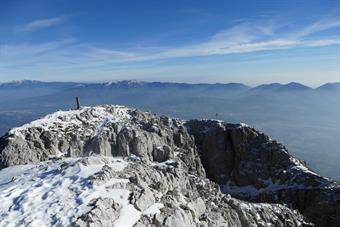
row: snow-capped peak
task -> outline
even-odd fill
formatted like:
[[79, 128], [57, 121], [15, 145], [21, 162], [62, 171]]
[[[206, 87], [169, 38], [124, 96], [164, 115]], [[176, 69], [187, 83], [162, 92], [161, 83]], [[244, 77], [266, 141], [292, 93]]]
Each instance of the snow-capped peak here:
[[81, 131], [81, 127], [86, 125], [83, 129], [91, 130], [86, 133], [93, 133], [93, 130], [97, 130], [102, 127], [109, 123], [124, 123], [128, 121], [131, 117], [129, 113], [130, 109], [126, 107], [122, 106], [114, 106], [102, 105], [104, 106], [90, 107], [83, 107], [79, 110], [58, 111], [54, 113], [48, 115], [40, 119], [31, 122], [20, 127], [14, 128], [8, 133], [20, 136], [21, 132], [26, 130], [29, 128], [40, 128], [46, 130], [58, 130], [58, 132], [62, 133], [66, 131], [72, 131], [77, 132]]

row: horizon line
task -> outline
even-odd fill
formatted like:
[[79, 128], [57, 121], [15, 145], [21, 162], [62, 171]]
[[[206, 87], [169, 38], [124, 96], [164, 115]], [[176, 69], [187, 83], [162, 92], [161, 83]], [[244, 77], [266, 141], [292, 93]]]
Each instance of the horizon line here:
[[147, 84], [148, 83], [163, 83], [178, 84], [199, 85], [221, 85], [236, 84], [243, 85], [250, 88], [253, 88], [264, 85], [272, 85], [276, 84], [279, 85], [283, 85], [296, 84], [304, 86], [308, 88], [315, 89], [327, 84], [335, 84], [340, 83], [340, 81], [326, 82], [314, 87], [315, 86], [310, 86], [306, 85], [303, 83], [294, 81], [283, 83], [278, 82], [264, 83], [260, 83], [256, 85], [252, 86], [245, 83], [239, 82], [219, 82], [205, 83], [207, 82], [199, 83], [201, 82], [193, 83], [187, 82], [165, 81], [157, 81], [135, 80], [134, 79], [128, 80], [114, 80], [92, 81], [64, 81], [48, 80], [42, 81], [44, 80], [34, 80], [25, 79], [21, 80], [16, 80], [6, 81], [4, 82], [0, 81], [0, 85], [6, 84], [10, 84], [28, 82], [50, 83], [71, 83], [92, 84], [102, 84], [126, 82], [143, 83]]

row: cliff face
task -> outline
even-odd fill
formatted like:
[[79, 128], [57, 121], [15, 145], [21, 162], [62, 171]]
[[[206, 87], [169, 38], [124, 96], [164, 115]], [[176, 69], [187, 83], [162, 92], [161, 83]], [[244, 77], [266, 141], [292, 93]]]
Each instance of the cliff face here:
[[[81, 185], [81, 190], [86, 191], [96, 185], [107, 185], [109, 192], [80, 203], [88, 208], [74, 214], [64, 222], [60, 219], [55, 219], [54, 224], [85, 226], [91, 222], [94, 226], [108, 226], [123, 222], [127, 207], [132, 206], [130, 211], [136, 214], [131, 226], [305, 226], [314, 225], [318, 226], [340, 226], [339, 185], [312, 172], [299, 161], [293, 158], [282, 145], [272, 140], [267, 136], [247, 126], [216, 121], [201, 120], [185, 121], [163, 117], [120, 106], [86, 107], [77, 111], [60, 111], [11, 131], [0, 139], [0, 168], [21, 164], [36, 164], [48, 167], [52, 162], [56, 169], [71, 169], [78, 164], [80, 169], [93, 165], [94, 158], [98, 169], [92, 174], [87, 174], [83, 180], [89, 183], [85, 185], [76, 178], [71, 177], [75, 185]], [[124, 168], [117, 170], [116, 165], [111, 163], [110, 157], [123, 157]], [[111, 196], [124, 188], [129, 197], [116, 198]], [[14, 212], [12, 206], [0, 209], [7, 213]], [[45, 178], [39, 178], [41, 184], [45, 183]], [[69, 158], [79, 158], [75, 161], [69, 161]], [[18, 175], [15, 179], [25, 180]], [[17, 181], [7, 183], [15, 185]], [[0, 172], [7, 172], [8, 167]], [[27, 188], [27, 196], [31, 192]]]
[[243, 125], [236, 125], [213, 121], [205, 121], [193, 120], [185, 123], [190, 132], [195, 138], [195, 143], [199, 153], [208, 178], [219, 184], [221, 187], [222, 192], [229, 194], [237, 198], [253, 202], [280, 203], [299, 210], [303, 215], [318, 226], [338, 226], [340, 223], [340, 188], [338, 184], [331, 180], [320, 176], [308, 169], [303, 163], [291, 156], [283, 145], [250, 127]]

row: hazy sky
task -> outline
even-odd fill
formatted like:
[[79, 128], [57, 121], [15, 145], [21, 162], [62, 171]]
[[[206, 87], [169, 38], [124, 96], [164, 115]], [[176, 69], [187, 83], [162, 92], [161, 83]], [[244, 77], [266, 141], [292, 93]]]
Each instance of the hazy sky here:
[[218, 1], [179, 0], [174, 1], [150, 0], [145, 1], [55, 0], [0, 0], [0, 81], [27, 79], [50, 81], [98, 81], [131, 79], [151, 81], [202, 82], [241, 82], [251, 85], [263, 83], [297, 81], [313, 86], [328, 82], [340, 81], [340, 3], [336, 0], [292, 0], [228, 1], [224, 0]]

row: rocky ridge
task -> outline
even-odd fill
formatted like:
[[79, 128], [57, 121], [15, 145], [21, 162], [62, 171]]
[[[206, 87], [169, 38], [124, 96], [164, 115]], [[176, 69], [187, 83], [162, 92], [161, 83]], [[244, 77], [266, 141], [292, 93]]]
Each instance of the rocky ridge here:
[[[98, 167], [93, 173], [84, 176], [85, 185], [77, 181], [81, 186], [83, 191], [90, 190], [96, 185], [105, 185], [106, 196], [98, 196], [88, 200], [83, 200], [79, 203], [87, 208], [69, 218], [64, 224], [83, 226], [110, 226], [124, 219], [124, 210], [131, 205], [130, 210], [138, 218], [130, 225], [139, 226], [313, 226], [338, 226], [340, 222], [339, 185], [332, 180], [319, 176], [310, 170], [301, 162], [290, 155], [284, 146], [252, 128], [242, 124], [233, 124], [212, 120], [200, 120], [184, 121], [156, 115], [120, 106], [85, 107], [80, 110], [68, 111], [60, 111], [18, 128], [13, 129], [0, 139], [0, 166], [4, 171], [14, 165], [33, 164], [49, 166], [53, 163], [61, 168], [72, 168], [75, 164], [83, 166], [92, 166], [94, 161]], [[123, 169], [117, 169], [114, 164], [108, 165], [110, 157], [123, 157], [122, 162], [126, 163]], [[125, 190], [120, 199], [115, 198], [110, 190]], [[61, 219], [57, 218], [53, 225], [61, 224]], [[66, 161], [70, 158], [78, 158], [75, 162]], [[7, 183], [15, 185], [16, 181]], [[41, 178], [42, 184], [46, 178]], [[5, 185], [5, 191], [10, 189]]]

